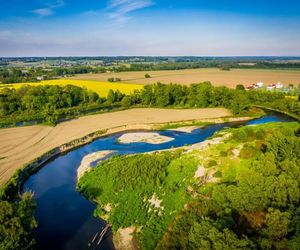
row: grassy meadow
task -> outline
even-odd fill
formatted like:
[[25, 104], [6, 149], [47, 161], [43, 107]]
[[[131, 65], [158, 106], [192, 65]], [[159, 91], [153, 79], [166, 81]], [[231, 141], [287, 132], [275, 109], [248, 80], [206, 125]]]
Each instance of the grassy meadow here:
[[123, 93], [125, 94], [129, 94], [133, 92], [134, 90], [138, 90], [142, 88], [143, 87], [142, 85], [134, 84], [130, 84], [111, 82], [113, 83], [102, 81], [81, 80], [73, 79], [58, 79], [54, 80], [47, 80], [39, 82], [31, 83], [26, 83], [4, 84], [0, 84], [0, 89], [6, 87], [12, 87], [17, 89], [23, 86], [28, 84], [33, 86], [44, 85], [66, 85], [71, 84], [80, 87], [84, 87], [97, 93], [102, 97], [106, 97], [109, 90], [111, 89], [115, 91], [118, 90]]

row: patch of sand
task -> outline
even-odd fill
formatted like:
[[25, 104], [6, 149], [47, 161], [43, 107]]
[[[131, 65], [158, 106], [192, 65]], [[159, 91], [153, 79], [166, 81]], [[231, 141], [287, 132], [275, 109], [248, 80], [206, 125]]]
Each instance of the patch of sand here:
[[193, 150], [203, 150], [207, 148], [211, 145], [216, 145], [220, 143], [231, 135], [230, 133], [227, 133], [221, 136], [222, 137], [217, 137], [198, 143], [183, 147], [184, 149]]
[[205, 176], [206, 172], [205, 168], [204, 167], [200, 165], [199, 167], [198, 165], [198, 168], [195, 173], [194, 178], [200, 178]]
[[143, 132], [145, 133], [140, 132], [138, 133], [128, 133], [124, 134], [118, 138], [118, 142], [126, 144], [131, 143], [143, 142], [151, 144], [160, 144], [174, 140], [174, 138], [169, 137], [158, 134], [160, 133], [152, 132]]
[[217, 170], [213, 169], [208, 170], [203, 167], [204, 166], [199, 166], [195, 173], [194, 178], [198, 179], [200, 181], [199, 184], [202, 185], [206, 183], [214, 183], [218, 181], [219, 179], [215, 177], [214, 176], [214, 175], [216, 171]]
[[158, 195], [157, 197], [156, 193], [154, 193], [151, 198], [151, 199], [148, 200], [148, 202], [155, 208], [164, 210], [163, 209], [162, 205], [161, 207], [162, 200], [158, 199]]
[[182, 132], [187, 133], [192, 133], [193, 130], [194, 132], [194, 130], [199, 128], [199, 126], [187, 126], [186, 127], [182, 127], [170, 129], [167, 130]]
[[232, 151], [233, 155], [231, 158], [232, 159], [238, 158], [238, 157], [243, 146], [243, 145], [244, 144], [240, 145], [236, 148], [235, 147]]
[[94, 152], [83, 157], [81, 161], [81, 163], [77, 170], [77, 180], [79, 180], [84, 174], [84, 173], [88, 172], [91, 168], [90, 164], [96, 161], [100, 160], [104, 158], [108, 155], [116, 151], [112, 151], [106, 150], [108, 151], [102, 151]]
[[122, 228], [118, 229], [118, 230], [113, 236], [113, 241], [114, 245], [117, 250], [134, 250], [139, 249], [135, 241], [134, 240], [133, 233], [136, 231], [136, 227], [135, 227], [131, 226], [133, 227]]
[[106, 212], [110, 212], [112, 209], [112, 207], [110, 203], [107, 203], [103, 208]]
[[40, 126], [31, 126], [0, 129], [0, 185], [5, 184], [16, 170], [21, 168], [27, 163], [31, 161], [52, 149], [63, 144], [82, 137], [94, 132], [101, 130], [107, 130], [107, 134], [137, 129], [152, 129], [154, 124], [160, 124], [164, 123], [219, 118], [233, 115], [229, 110], [222, 108], [214, 108], [178, 110], [174, 109], [161, 109], [141, 108], [95, 115], [86, 116], [58, 124], [56, 127]]

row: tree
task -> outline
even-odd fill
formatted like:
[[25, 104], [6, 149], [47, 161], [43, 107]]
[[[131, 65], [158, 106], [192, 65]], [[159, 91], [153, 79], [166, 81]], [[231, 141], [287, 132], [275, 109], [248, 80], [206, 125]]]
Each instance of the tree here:
[[220, 70], [225, 71], [230, 71], [231, 69], [229, 65], [225, 65], [221, 67]]
[[145, 75], [145, 78], [151, 78], [151, 77], [147, 72]]
[[114, 103], [115, 101], [115, 94], [113, 90], [111, 89], [110, 89], [107, 95], [107, 102], [110, 103]]
[[154, 85], [154, 92], [155, 104], [160, 107], [164, 107], [169, 105], [170, 103], [170, 93], [166, 90], [168, 90], [166, 85], [160, 83], [156, 83], [158, 84]]
[[37, 224], [34, 217], [34, 210], [36, 206], [30, 193], [24, 193], [22, 196], [20, 201], [11, 203], [7, 201], [0, 201], [0, 249], [10, 250], [19, 249], [33, 249], [34, 241], [32, 233], [33, 229], [37, 227]]
[[245, 88], [243, 84], [240, 84], [236, 85], [236, 90], [245, 90]]
[[142, 90], [141, 93], [141, 101], [143, 105], [149, 105], [154, 104], [154, 98], [153, 89], [154, 85], [145, 85]]
[[248, 106], [249, 104], [249, 100], [245, 94], [240, 92], [235, 94], [232, 100], [231, 99], [230, 107], [234, 114], [239, 114], [243, 112]]
[[204, 82], [202, 83], [197, 85], [196, 103], [196, 104], [198, 107], [202, 107], [204, 108], [209, 106], [211, 101], [212, 90], [213, 88], [210, 82]]
[[262, 232], [262, 234], [266, 235], [270, 240], [277, 240], [282, 238], [288, 235], [289, 231], [290, 217], [292, 216], [287, 212], [282, 212], [279, 210], [270, 208], [267, 215], [266, 216], [266, 227]]
[[122, 99], [121, 104], [123, 107], [129, 107], [133, 104], [132, 103], [130, 96], [126, 96]]

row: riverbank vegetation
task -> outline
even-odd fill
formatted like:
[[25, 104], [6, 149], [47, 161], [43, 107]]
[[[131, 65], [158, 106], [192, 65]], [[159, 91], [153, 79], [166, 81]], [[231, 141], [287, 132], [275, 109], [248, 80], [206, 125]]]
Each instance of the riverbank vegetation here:
[[300, 160], [300, 134], [299, 123], [274, 123], [234, 129], [227, 129], [220, 132], [215, 136], [222, 136], [226, 135], [221, 143], [214, 145], [209, 145], [206, 149], [190, 151], [175, 151], [129, 156], [116, 156], [102, 163], [81, 178], [78, 184], [78, 190], [88, 198], [97, 201], [97, 208], [94, 215], [104, 217], [113, 226], [113, 230], [133, 226], [137, 227], [136, 235], [143, 249], [297, 249], [300, 241], [299, 227], [300, 183], [299, 172]]
[[54, 123], [62, 117], [82, 112], [89, 109], [98, 108], [103, 103], [103, 99], [96, 93], [82, 88], [71, 85], [69, 85], [62, 87], [54, 85], [52, 86], [40, 86], [34, 87], [27, 85], [17, 89], [3, 88], [0, 94], [0, 123], [8, 123], [21, 121], [42, 120], [50, 123]]
[[22, 121], [39, 120], [45, 121], [54, 124], [64, 118], [70, 118], [93, 112], [103, 112], [111, 110], [117, 110], [121, 108], [142, 107], [181, 108], [191, 108], [224, 107], [229, 109], [236, 115], [242, 115], [249, 114], [249, 106], [258, 105], [277, 110], [292, 115], [298, 119], [300, 116], [300, 103], [298, 99], [286, 98], [285, 94], [281, 93], [265, 91], [252, 91], [236, 90], [223, 87], [214, 87], [208, 82], [198, 84], [193, 84], [189, 87], [175, 84], [163, 84], [159, 83], [151, 85], [145, 85], [140, 91], [136, 90], [131, 93], [126, 95], [119, 91], [109, 90], [106, 97], [101, 97], [95, 92], [71, 85], [61, 86], [40, 86], [36, 87], [28, 86], [24, 86], [18, 89], [13, 89], [5, 88], [1, 90], [0, 99], [0, 121], [3, 125]]

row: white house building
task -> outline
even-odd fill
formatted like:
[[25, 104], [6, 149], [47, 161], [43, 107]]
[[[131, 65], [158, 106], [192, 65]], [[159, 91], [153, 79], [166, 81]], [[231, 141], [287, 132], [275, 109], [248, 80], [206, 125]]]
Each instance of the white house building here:
[[271, 84], [267, 86], [267, 90], [273, 90], [277, 87], [276, 86], [275, 84]]
[[258, 82], [257, 84], [256, 82], [256, 86], [260, 88], [264, 86], [264, 83], [262, 82]]
[[279, 82], [276, 84], [276, 88], [278, 89], [282, 89], [284, 87], [283, 83]]

